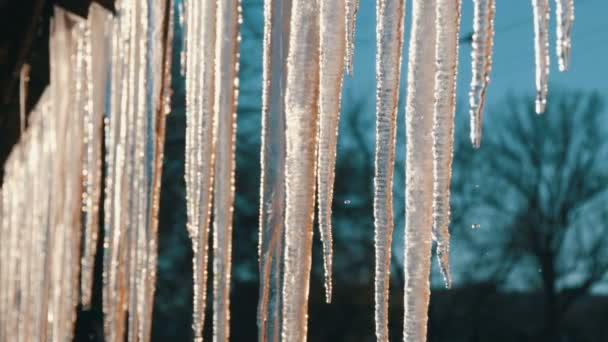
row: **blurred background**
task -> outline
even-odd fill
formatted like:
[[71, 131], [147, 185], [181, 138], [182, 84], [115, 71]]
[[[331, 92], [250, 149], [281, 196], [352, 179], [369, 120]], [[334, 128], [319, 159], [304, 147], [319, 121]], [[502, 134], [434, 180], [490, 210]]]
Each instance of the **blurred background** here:
[[[550, 85], [547, 112], [539, 116], [534, 113], [534, 62], [532, 9], [529, 1], [497, 1], [493, 65], [485, 112], [482, 145], [477, 151], [469, 143], [468, 110], [468, 85], [471, 75], [472, 0], [464, 0], [461, 29], [452, 194], [451, 253], [452, 289], [446, 289], [433, 259], [431, 302], [429, 312], [429, 341], [608, 341], [608, 134], [606, 102], [608, 98], [608, 24], [605, 20], [608, 4], [601, 0], [576, 0], [570, 70], [559, 74], [554, 52], [554, 16], [552, 11]], [[317, 230], [315, 234], [309, 305], [309, 341], [375, 341], [373, 315], [374, 232], [372, 211], [375, 110], [375, 1], [361, 0], [357, 21], [354, 76], [345, 76], [334, 197], [334, 297], [331, 305], [324, 302], [322, 256]], [[258, 297], [258, 274], [257, 259], [263, 15], [263, 0], [243, 0], [243, 8], [236, 183], [231, 304], [231, 341], [253, 341], [257, 339], [256, 312]], [[184, 172], [185, 93], [183, 77], [179, 74], [179, 57], [182, 46], [180, 26], [175, 27], [172, 113], [168, 116], [161, 203], [158, 277], [153, 326], [153, 341], [191, 341], [192, 251], [185, 227], [186, 218]], [[408, 0], [400, 100], [394, 194], [395, 227], [391, 278], [390, 315], [391, 341], [402, 341], [403, 311], [403, 253], [405, 152], [405, 81], [411, 5]], [[93, 310], [79, 312], [75, 337], [79, 341], [102, 341], [101, 272], [97, 272]], [[211, 332], [210, 318], [206, 324], [207, 333]]]

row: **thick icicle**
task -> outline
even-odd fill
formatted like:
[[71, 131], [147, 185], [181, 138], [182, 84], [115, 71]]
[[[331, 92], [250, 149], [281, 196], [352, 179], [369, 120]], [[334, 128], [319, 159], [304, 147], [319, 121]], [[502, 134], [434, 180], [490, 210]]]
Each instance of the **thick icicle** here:
[[396, 131], [396, 122], [400, 79], [403, 43], [405, 0], [378, 0], [376, 6], [376, 83], [376, 136], [374, 196], [375, 242], [375, 328], [377, 341], [388, 341], [388, 308], [390, 277], [391, 248], [393, 228], [393, 210], [392, 197]]
[[325, 276], [326, 302], [330, 304], [332, 295], [332, 261], [333, 257], [332, 246], [332, 227], [331, 218], [333, 197], [334, 173], [336, 158], [336, 150], [344, 65], [345, 59], [345, 0], [320, 1], [320, 67], [319, 106], [317, 178], [318, 194], [318, 212], [319, 228], [323, 249]]
[[492, 63], [492, 54], [494, 31], [495, 0], [474, 0], [474, 12], [473, 27], [472, 50], [471, 54], [472, 62], [472, 74], [471, 85], [469, 94], [470, 110], [470, 136], [472, 144], [475, 148], [479, 148], [481, 143], [482, 127], [482, 119], [487, 87], [490, 79], [490, 74]]
[[558, 66], [560, 71], [566, 71], [569, 64], [571, 44], [571, 32], [574, 19], [574, 0], [556, 0], [556, 52], [558, 59]]
[[238, 94], [239, 45], [240, 38], [239, 27], [241, 19], [241, 13], [240, 0], [228, 0], [218, 2], [217, 15], [215, 61], [215, 89], [214, 126], [215, 168], [214, 191], [213, 258], [213, 342], [228, 342], [230, 330], [230, 293], [233, 213], [234, 191], [236, 120], [236, 114]]
[[291, 8], [291, 0], [264, 0], [264, 32], [263, 77], [261, 159], [259, 238], [258, 250], [260, 275], [259, 299], [257, 316], [258, 328], [258, 341], [263, 342], [269, 341], [278, 342], [281, 338], [281, 292], [283, 273], [282, 263], [285, 210], [285, 108], [284, 104], [286, 69], [286, 61], [288, 49], [289, 27]]
[[549, 11], [549, 0], [532, 0], [534, 23], [534, 36], [536, 75], [535, 79], [536, 89], [536, 94], [535, 109], [537, 114], [541, 114], [545, 111], [548, 86], [549, 64], [549, 43], [548, 39]]
[[193, 262], [194, 286], [193, 326], [195, 341], [202, 341], [205, 316], [207, 280], [208, 240], [214, 165], [214, 111], [215, 85], [214, 75], [215, 71], [216, 13], [216, 1], [212, 0], [195, 1], [189, 0], [185, 2], [186, 44], [186, 159], [186, 189], [187, 195], [188, 229], [194, 253]]
[[436, 48], [436, 60], [435, 99], [433, 133], [433, 177], [434, 181], [433, 196], [433, 237], [437, 244], [437, 253], [440, 269], [447, 286], [451, 284], [449, 269], [449, 252], [450, 234], [449, 230], [450, 216], [450, 192], [453, 152], [456, 80], [458, 68], [458, 44], [461, 4], [461, 0], [437, 0], [437, 7], [436, 30], [437, 35]]
[[285, 102], [286, 114], [286, 161], [285, 165], [286, 183], [285, 243], [282, 315], [282, 340], [287, 342], [306, 341], [309, 284], [311, 263], [312, 234], [315, 198], [318, 92], [319, 70], [319, 2], [315, 0], [293, 0], [292, 5], [287, 66], [287, 78]]
[[405, 240], [404, 337], [404, 341], [413, 342], [425, 342], [427, 334], [427, 317], [430, 294], [429, 282], [432, 239], [433, 161], [431, 157], [433, 142], [432, 137], [434, 93], [436, 64], [428, 61], [435, 61], [435, 44], [436, 38], [435, 21], [437, 4], [435, 0], [414, 0], [412, 10], [412, 26], [409, 49], [408, 74], [408, 90], [406, 104], [406, 132], [407, 142], [406, 165], [406, 203]]
[[345, 33], [346, 40], [345, 53], [345, 69], [348, 75], [352, 75], [353, 69], [353, 65], [355, 42], [355, 37], [356, 17], [358, 10], [359, 4], [359, 0], [345, 0], [346, 7], [345, 10], [345, 18], [346, 22]]
[[108, 61], [108, 40], [106, 34], [110, 14], [96, 3], [91, 3], [86, 29], [88, 36], [85, 41], [87, 57], [85, 70], [86, 74], [88, 97], [85, 110], [85, 150], [83, 170], [83, 200], [84, 220], [83, 224], [84, 234], [83, 243], [84, 241], [81, 269], [81, 285], [82, 303], [84, 307], [89, 307], [91, 302], [93, 279], [94, 263], [97, 247], [99, 224], [99, 205], [102, 182], [101, 176], [102, 160], [101, 149], [102, 145], [103, 117], [105, 102], [107, 65]]

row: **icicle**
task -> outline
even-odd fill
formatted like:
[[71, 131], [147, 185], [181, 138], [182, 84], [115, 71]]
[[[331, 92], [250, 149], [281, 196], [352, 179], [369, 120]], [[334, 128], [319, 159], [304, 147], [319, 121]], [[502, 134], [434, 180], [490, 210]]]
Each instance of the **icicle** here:
[[[167, 39], [171, 16], [171, 1], [164, 0], [126, 1], [117, 2], [117, 15], [113, 21], [113, 36], [110, 81], [109, 109], [106, 126], [107, 171], [105, 209], [106, 239], [104, 243], [104, 306], [106, 339], [110, 341], [122, 341], [126, 332], [129, 341], [147, 341], [150, 337], [151, 318], [156, 278], [158, 206], [164, 136], [165, 102], [167, 89], [165, 63], [169, 43]], [[128, 317], [128, 326], [124, 323]]]
[[239, 25], [241, 21], [241, 13], [240, 0], [218, 1], [216, 32], [215, 94], [214, 121], [215, 171], [214, 195], [213, 272], [214, 276], [213, 283], [213, 341], [221, 342], [229, 340], [230, 317], [229, 313], [230, 297], [233, 207], [234, 197], [235, 147], [236, 129], [236, 111], [238, 95], [239, 41]]
[[186, 120], [186, 185], [189, 234], [193, 245], [194, 257], [193, 261], [194, 287], [193, 326], [195, 341], [202, 341], [202, 335], [205, 318], [208, 237], [214, 165], [214, 108], [215, 86], [214, 81], [216, 26], [216, 0], [204, 0], [202, 1], [186, 1], [185, 6], [186, 32]]
[[313, 217], [314, 213], [316, 169], [318, 89], [319, 73], [319, 3], [315, 0], [294, 0], [292, 7], [289, 38], [289, 50], [287, 62], [287, 77], [285, 102], [286, 114], [286, 162], [285, 166], [286, 182], [285, 245], [282, 315], [282, 341], [305, 341], [307, 333], [307, 321], [309, 282], [310, 277]]
[[353, 65], [355, 37], [356, 17], [358, 10], [359, 4], [359, 0], [345, 0], [345, 18], [346, 22], [345, 31], [346, 42], [345, 49], [345, 67], [347, 74], [352, 75], [353, 69]]
[[534, 35], [535, 53], [536, 75], [535, 80], [537, 93], [536, 94], [535, 109], [537, 114], [542, 114], [545, 110], [548, 86], [549, 64], [549, 48], [548, 35], [549, 13], [549, 0], [532, 0], [534, 19]]
[[374, 189], [375, 249], [375, 324], [377, 341], [388, 341], [388, 307], [390, 275], [391, 248], [393, 228], [393, 216], [392, 193], [396, 131], [396, 122], [402, 57], [405, 5], [405, 0], [379, 0], [376, 6], [376, 45], [376, 147]]
[[123, 341], [126, 293], [124, 278], [124, 256], [126, 229], [125, 225], [126, 197], [122, 195], [129, 193], [123, 189], [126, 182], [126, 177], [124, 173], [127, 113], [126, 103], [129, 98], [127, 90], [127, 77], [125, 68], [128, 64], [127, 40], [130, 33], [129, 20], [131, 14], [127, 7], [123, 10], [122, 6], [117, 6], [117, 10], [121, 15], [121, 20], [115, 19], [111, 21], [112, 40], [110, 70], [109, 102], [105, 122], [106, 169], [104, 215], [104, 234], [103, 287], [102, 291], [105, 339], [109, 341]]
[[571, 31], [574, 18], [574, 0], [556, 0], [556, 52], [558, 59], [559, 70], [563, 72], [567, 70], [569, 64], [571, 44]]
[[285, 211], [285, 109], [284, 105], [286, 69], [286, 61], [288, 49], [289, 27], [291, 8], [291, 0], [265, 0], [264, 5], [263, 95], [262, 100], [261, 169], [260, 194], [259, 241], [258, 249], [260, 276], [260, 291], [257, 316], [258, 328], [258, 341], [263, 342], [269, 341], [276, 342], [280, 341], [281, 315], [281, 289], [283, 278], [282, 260]]
[[92, 2], [89, 12], [88, 20], [85, 27], [87, 36], [85, 40], [86, 56], [86, 84], [88, 96], [86, 105], [84, 109], [85, 129], [85, 152], [83, 170], [83, 178], [84, 244], [81, 268], [81, 283], [82, 303], [84, 307], [89, 307], [91, 302], [94, 262], [96, 254], [99, 224], [99, 204], [101, 192], [101, 170], [102, 166], [101, 155], [103, 120], [103, 115], [105, 103], [106, 79], [107, 72], [106, 67], [108, 62], [107, 25], [110, 16], [103, 8]]
[[436, 64], [428, 61], [435, 61], [435, 45], [436, 39], [435, 20], [437, 3], [433, 0], [414, 0], [412, 11], [412, 27], [410, 39], [408, 69], [408, 88], [406, 104], [406, 131], [407, 143], [406, 166], [406, 203], [405, 242], [404, 341], [426, 341], [427, 329], [427, 313], [430, 295], [429, 281], [432, 240], [433, 161], [431, 157], [433, 143], [432, 138], [433, 110]]
[[[82, 75], [85, 56], [83, 45], [84, 22], [76, 18], [59, 8], [55, 8], [54, 34], [50, 44], [51, 56], [51, 86], [52, 110], [54, 114], [54, 139], [57, 144], [58, 154], [64, 154], [64, 158], [55, 158], [55, 177], [62, 175], [62, 179], [53, 178], [53, 200], [51, 210], [54, 214], [55, 226], [51, 228], [51, 244], [49, 248], [51, 255], [50, 292], [49, 313], [53, 320], [49, 323], [52, 340], [58, 341], [72, 339], [72, 329], [75, 318], [75, 312], [79, 296], [78, 278], [80, 261], [80, 228], [82, 152], [81, 146], [82, 132], [81, 108], [86, 97]], [[70, 152], [64, 151], [65, 146], [70, 146]]]
[[469, 95], [470, 109], [470, 134], [472, 145], [476, 148], [480, 147], [482, 131], [482, 121], [485, 99], [492, 63], [492, 55], [494, 28], [495, 0], [474, 0], [474, 12], [473, 27], [472, 50], [471, 54], [472, 62], [472, 77]]
[[49, 48], [51, 85], [42, 95], [29, 118], [27, 126], [6, 162], [0, 218], [0, 244], [1, 252], [0, 269], [0, 339], [8, 341], [64, 341], [72, 339], [78, 301], [80, 297], [78, 280], [80, 260], [81, 227], [80, 216], [82, 200], [81, 194], [82, 168], [83, 110], [87, 108], [88, 99], [87, 80], [85, 71], [87, 58], [85, 22], [70, 15], [60, 8], [55, 8], [50, 34]]
[[436, 47], [436, 60], [437, 68], [435, 82], [435, 100], [433, 134], [433, 177], [434, 181], [433, 198], [433, 237], [437, 244], [437, 255], [441, 272], [448, 287], [451, 283], [449, 271], [449, 252], [450, 234], [449, 230], [450, 216], [450, 192], [453, 150], [456, 80], [458, 68], [458, 44], [461, 4], [461, 0], [438, 0], [437, 8], [436, 29], [437, 36]]
[[317, 163], [318, 209], [319, 229], [323, 247], [323, 252], [325, 275], [326, 303], [330, 303], [332, 295], [332, 261], [333, 257], [331, 213], [333, 197], [334, 173], [336, 158], [336, 150], [344, 65], [345, 59], [345, 0], [320, 2], [320, 78], [319, 93], [318, 158]]

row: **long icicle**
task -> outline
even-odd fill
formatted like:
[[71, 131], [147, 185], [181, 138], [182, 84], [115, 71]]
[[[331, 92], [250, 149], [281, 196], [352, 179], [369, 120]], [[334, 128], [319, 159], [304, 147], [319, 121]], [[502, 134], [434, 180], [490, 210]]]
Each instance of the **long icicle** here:
[[406, 132], [407, 142], [406, 165], [406, 204], [405, 239], [404, 336], [404, 341], [413, 342], [426, 342], [430, 290], [429, 283], [432, 240], [432, 192], [433, 186], [432, 135], [434, 91], [436, 64], [428, 61], [435, 61], [435, 50], [436, 32], [435, 28], [436, 6], [435, 0], [414, 0], [412, 10], [412, 27], [410, 39], [408, 69], [408, 91], [406, 103]]
[[323, 253], [325, 277], [326, 302], [330, 304], [332, 295], [332, 262], [333, 258], [332, 235], [332, 224], [331, 219], [332, 213], [333, 191], [335, 175], [336, 151], [341, 100], [342, 85], [345, 56], [345, 13], [346, 5], [345, 0], [320, 1], [320, 68], [318, 142], [317, 176], [318, 196], [318, 217], [320, 234], [323, 245]]
[[186, 176], [188, 223], [189, 234], [192, 241], [194, 255], [193, 260], [194, 289], [193, 326], [195, 341], [202, 341], [205, 317], [207, 278], [208, 241], [214, 166], [214, 108], [215, 86], [214, 80], [215, 66], [216, 16], [216, 0], [193, 1], [188, 0], [185, 7], [187, 31], [186, 42], [186, 116], [187, 120], [186, 133]]
[[359, 5], [359, 0], [345, 0], [346, 7], [345, 10], [345, 19], [346, 23], [345, 32], [346, 45], [345, 48], [345, 69], [347, 74], [352, 75], [353, 71], [353, 66], [355, 43], [355, 38], [356, 16], [358, 11]]
[[264, 7], [263, 95], [262, 100], [262, 126], [260, 162], [261, 168], [259, 222], [259, 240], [258, 251], [260, 274], [260, 291], [257, 315], [258, 329], [258, 341], [263, 342], [269, 341], [276, 342], [280, 341], [281, 315], [281, 291], [283, 276], [282, 262], [285, 210], [285, 104], [286, 62], [288, 49], [289, 27], [291, 8], [291, 0], [265, 0]]
[[534, 23], [534, 37], [536, 74], [535, 78], [536, 92], [535, 109], [537, 114], [544, 113], [546, 105], [546, 100], [548, 88], [549, 64], [549, 43], [548, 39], [549, 11], [549, 0], [532, 0]]
[[450, 234], [449, 230], [450, 216], [450, 191], [452, 167], [456, 92], [456, 80], [458, 68], [458, 43], [461, 7], [461, 0], [438, 0], [437, 8], [436, 29], [437, 36], [436, 47], [436, 61], [437, 67], [435, 83], [435, 99], [433, 133], [433, 177], [434, 181], [433, 194], [433, 237], [437, 244], [437, 256], [441, 272], [448, 287], [452, 284], [449, 272], [449, 254]]
[[147, 222], [148, 236], [146, 259], [143, 266], [146, 271], [142, 273], [143, 306], [140, 310], [140, 319], [141, 323], [138, 337], [140, 341], [149, 341], [151, 337], [152, 314], [156, 282], [156, 270], [158, 251], [158, 231], [160, 198], [164, 153], [166, 117], [170, 112], [171, 98], [171, 74], [173, 34], [174, 0], [157, 0], [152, 7], [155, 24], [152, 33], [153, 40], [149, 53], [150, 64], [148, 67], [154, 77], [152, 93], [147, 95], [153, 97], [153, 106], [149, 112], [151, 116], [149, 120], [150, 128], [154, 133], [148, 140], [153, 152], [149, 155], [148, 166], [152, 172], [149, 182], [149, 190], [148, 218]]
[[161, 98], [165, 96], [161, 90], [166, 84], [162, 82], [165, 45], [163, 30], [169, 18], [166, 0], [128, 1], [117, 1], [116, 7], [118, 15], [114, 18], [110, 80], [110, 89], [106, 128], [107, 170], [105, 208], [104, 275], [104, 327], [107, 341], [123, 341], [126, 334], [129, 341], [146, 341], [150, 339], [151, 316], [155, 289], [157, 250], [157, 204], [162, 150], [158, 146], [164, 139], [163, 123], [165, 107]]
[[389, 341], [388, 322], [388, 310], [392, 235], [394, 226], [393, 219], [393, 202], [392, 195], [395, 151], [397, 111], [402, 57], [405, 8], [405, 0], [378, 0], [376, 7], [376, 15], [377, 19], [376, 30], [376, 134], [375, 161], [374, 194], [375, 244], [375, 333], [378, 341]]
[[87, 83], [90, 99], [87, 104], [88, 108], [85, 112], [86, 123], [85, 128], [85, 152], [83, 176], [85, 181], [84, 186], [85, 191], [83, 201], [85, 214], [83, 223], [84, 235], [84, 244], [81, 265], [81, 300], [84, 307], [90, 307], [92, 294], [94, 263], [97, 247], [99, 224], [99, 206], [102, 182], [102, 154], [103, 117], [106, 93], [106, 82], [108, 55], [107, 23], [110, 18], [110, 14], [96, 3], [91, 3], [87, 24], [87, 30], [90, 36], [86, 46], [89, 57], [86, 67], [90, 77]]
[[234, 193], [236, 118], [238, 91], [239, 47], [240, 36], [239, 31], [239, 25], [241, 21], [241, 7], [240, 0], [218, 1], [216, 30], [215, 93], [214, 125], [215, 167], [214, 193], [213, 256], [213, 342], [228, 342], [230, 329], [230, 295], [233, 211]]
[[292, 6], [287, 67], [286, 108], [286, 196], [285, 240], [284, 269], [282, 319], [282, 340], [288, 342], [305, 340], [307, 333], [307, 318], [313, 224], [315, 198], [318, 92], [319, 68], [319, 2], [315, 0], [294, 0]]
[[571, 44], [571, 32], [574, 19], [574, 0], [556, 0], [556, 52], [558, 59], [558, 66], [560, 71], [566, 71], [569, 65]]
[[[83, 46], [84, 22], [56, 7], [55, 12], [56, 23], [54, 37], [51, 47], [52, 52], [51, 63], [52, 104], [50, 109], [54, 112], [55, 140], [59, 154], [64, 157], [55, 159], [56, 167], [56, 177], [63, 175], [62, 179], [53, 179], [58, 189], [52, 194], [61, 200], [53, 201], [54, 230], [51, 234], [51, 260], [53, 271], [50, 284], [51, 298], [49, 304], [50, 317], [55, 318], [49, 323], [52, 339], [57, 341], [72, 339], [72, 332], [79, 296], [78, 277], [80, 262], [80, 226], [82, 158], [82, 119], [71, 117], [75, 112], [80, 114], [84, 98], [82, 74], [85, 56]], [[68, 154], [65, 150], [65, 146], [74, 146]]]
[[473, 147], [479, 148], [481, 143], [482, 129], [482, 119], [487, 87], [490, 79], [490, 74], [492, 63], [492, 54], [494, 30], [495, 0], [474, 0], [474, 12], [473, 27], [472, 50], [471, 54], [472, 62], [472, 77], [469, 95], [470, 109], [470, 136]]
[[106, 167], [104, 213], [104, 249], [103, 272], [103, 287], [102, 292], [104, 319], [104, 329], [105, 339], [112, 342], [123, 340], [124, 319], [125, 291], [122, 279], [122, 249], [125, 233], [123, 207], [124, 209], [123, 189], [125, 177], [124, 173], [126, 124], [127, 116], [119, 113], [126, 113], [127, 89], [127, 79], [124, 69], [128, 61], [126, 40], [129, 34], [129, 11], [123, 11], [122, 7], [118, 7], [117, 11], [122, 14], [121, 20], [112, 19], [111, 24], [112, 39], [110, 69], [110, 93], [108, 97], [108, 109], [104, 123], [106, 154]]

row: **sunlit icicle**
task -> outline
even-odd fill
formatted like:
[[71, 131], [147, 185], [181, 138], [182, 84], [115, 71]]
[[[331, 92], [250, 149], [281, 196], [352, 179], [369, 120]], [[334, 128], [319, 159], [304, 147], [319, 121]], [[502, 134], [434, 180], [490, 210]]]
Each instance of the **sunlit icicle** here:
[[405, 8], [405, 0], [379, 0], [376, 5], [376, 83], [376, 139], [375, 162], [374, 194], [375, 254], [375, 333], [378, 341], [388, 341], [389, 337], [388, 328], [388, 309], [392, 234], [394, 226], [393, 219], [393, 201], [392, 197], [396, 132], [396, 126], [402, 55]]
[[105, 339], [112, 342], [123, 340], [123, 323], [125, 294], [122, 279], [123, 272], [121, 249], [125, 239], [124, 215], [122, 211], [124, 207], [123, 187], [125, 183], [124, 166], [125, 157], [126, 115], [126, 105], [127, 97], [125, 68], [128, 62], [128, 57], [126, 51], [126, 41], [129, 34], [129, 12], [117, 5], [117, 12], [121, 14], [121, 21], [116, 18], [110, 21], [111, 29], [111, 47], [108, 104], [108, 110], [105, 114], [104, 124], [106, 156], [105, 155], [106, 172], [104, 188], [104, 245], [102, 303], [104, 315], [104, 333]]
[[194, 255], [193, 260], [194, 287], [193, 326], [195, 341], [202, 341], [205, 316], [207, 281], [208, 240], [214, 165], [214, 112], [215, 84], [214, 78], [215, 68], [216, 16], [216, 0], [192, 1], [185, 2], [186, 46], [186, 149], [186, 190], [187, 194], [188, 230], [192, 242]]
[[487, 87], [490, 79], [490, 74], [492, 63], [492, 54], [494, 30], [495, 0], [474, 0], [474, 12], [473, 27], [472, 50], [471, 54], [472, 62], [472, 74], [471, 85], [469, 94], [470, 112], [470, 136], [472, 144], [475, 148], [479, 148], [481, 143], [482, 129], [482, 119]]
[[155, 19], [158, 24], [154, 33], [155, 38], [154, 43], [162, 45], [159, 49], [154, 49], [152, 58], [155, 78], [154, 82], [157, 86], [154, 90], [154, 96], [157, 101], [153, 109], [154, 131], [153, 142], [154, 146], [153, 159], [151, 167], [153, 171], [150, 187], [151, 196], [150, 200], [148, 225], [149, 235], [147, 267], [147, 276], [144, 280], [146, 303], [143, 309], [143, 322], [140, 335], [142, 341], [150, 341], [153, 304], [155, 290], [158, 240], [158, 231], [162, 172], [166, 127], [166, 116], [170, 111], [172, 90], [171, 89], [171, 77], [174, 12], [174, 0], [161, 0], [161, 4], [155, 7]]
[[[82, 153], [82, 116], [81, 107], [85, 98], [82, 74], [84, 63], [84, 53], [82, 41], [84, 21], [57, 7], [55, 9], [50, 48], [52, 114], [53, 136], [59, 158], [53, 158], [54, 165], [53, 192], [54, 199], [51, 204], [53, 214], [50, 246], [51, 256], [49, 315], [53, 321], [48, 321], [50, 337], [55, 340], [71, 340], [79, 296], [78, 278], [80, 262], [80, 230]], [[70, 145], [69, 153], [64, 149]]]
[[560, 71], [566, 71], [569, 65], [571, 44], [571, 32], [574, 19], [574, 0], [556, 0], [556, 52], [558, 59], [558, 66]]
[[99, 225], [99, 204], [101, 192], [102, 144], [103, 117], [106, 93], [106, 81], [108, 58], [108, 39], [106, 35], [110, 14], [98, 4], [92, 3], [90, 8], [86, 29], [87, 35], [85, 45], [87, 57], [85, 66], [87, 83], [86, 84], [88, 94], [86, 106], [84, 110], [85, 126], [85, 150], [83, 170], [83, 200], [84, 220], [83, 225], [84, 233], [83, 244], [84, 242], [81, 270], [81, 300], [84, 307], [89, 307], [91, 302], [94, 262], [96, 253]]
[[230, 332], [230, 295], [232, 240], [232, 230], [235, 181], [236, 114], [238, 93], [239, 47], [240, 36], [239, 31], [239, 25], [241, 21], [241, 7], [240, 0], [218, 1], [216, 23], [215, 76], [214, 127], [215, 169], [214, 187], [213, 258], [213, 342], [228, 342]]
[[449, 254], [450, 234], [449, 230], [450, 216], [450, 191], [452, 167], [456, 92], [456, 82], [458, 67], [458, 42], [461, 7], [461, 0], [437, 0], [436, 37], [436, 62], [435, 93], [433, 135], [433, 178], [434, 182], [433, 197], [433, 237], [437, 244], [437, 256], [441, 272], [444, 278], [447, 287], [452, 283], [449, 272]]
[[332, 236], [332, 224], [331, 220], [336, 157], [336, 153], [343, 74], [345, 58], [345, 4], [345, 0], [320, 1], [320, 66], [318, 136], [317, 182], [318, 190], [318, 215], [320, 236], [323, 244], [323, 253], [325, 277], [326, 302], [330, 304], [332, 295], [332, 261], [333, 257]]
[[437, 4], [435, 0], [414, 0], [412, 8], [412, 25], [409, 48], [406, 111], [406, 137], [407, 141], [406, 164], [406, 205], [404, 261], [405, 265], [404, 286], [404, 341], [413, 342], [426, 342], [427, 331], [428, 309], [430, 295], [430, 286], [429, 282], [432, 235], [433, 170], [432, 149], [433, 144], [432, 135], [436, 64], [428, 61], [435, 61], [435, 44], [436, 38], [435, 21]]
[[345, 30], [346, 43], [345, 48], [345, 69], [348, 75], [352, 75], [353, 71], [353, 64], [355, 44], [355, 38], [356, 16], [358, 11], [359, 5], [359, 0], [344, 0], [346, 8], [345, 9], [345, 19], [346, 23]]
[[258, 251], [260, 275], [259, 297], [257, 317], [258, 337], [259, 342], [280, 342], [281, 314], [281, 293], [283, 269], [282, 264], [285, 209], [285, 113], [284, 98], [285, 94], [286, 62], [288, 48], [289, 28], [291, 9], [291, 0], [265, 0], [264, 5], [263, 83], [262, 95], [262, 125], [260, 161], [261, 166], [259, 224], [259, 240]]
[[548, 39], [549, 11], [549, 0], [532, 0], [534, 23], [535, 62], [536, 68], [535, 75], [536, 92], [535, 109], [537, 114], [542, 114], [545, 110], [548, 87], [549, 65], [549, 43]]
[[171, 15], [167, 0], [147, 0], [143, 1], [121, 1], [116, 4], [117, 15], [113, 19], [109, 29], [112, 33], [109, 90], [105, 129], [106, 143], [106, 175], [104, 213], [105, 225], [103, 290], [104, 332], [108, 341], [123, 341], [126, 335], [129, 341], [149, 341], [156, 274], [158, 205], [160, 169], [164, 136], [164, 117], [166, 109], [163, 102], [165, 85], [163, 68], [166, 51], [166, 37], [164, 29]]
[[315, 0], [293, 0], [292, 5], [289, 38], [289, 51], [287, 61], [287, 73], [285, 102], [286, 114], [286, 161], [285, 165], [286, 193], [284, 274], [282, 293], [283, 298], [282, 309], [282, 341], [306, 341], [309, 285], [311, 264], [311, 254], [315, 197], [317, 134], [318, 87], [319, 75], [319, 2]]
[[150, 128], [148, 124], [148, 96], [147, 91], [154, 81], [148, 78], [147, 71], [149, 59], [148, 52], [150, 42], [148, 30], [155, 24], [150, 21], [149, 6], [149, 0], [133, 1], [128, 4], [135, 13], [131, 18], [132, 22], [130, 41], [133, 44], [130, 51], [131, 62], [128, 66], [130, 87], [130, 109], [126, 114], [130, 118], [127, 143], [128, 151], [127, 163], [128, 187], [128, 195], [130, 199], [128, 205], [127, 257], [128, 293], [127, 309], [128, 313], [127, 334], [128, 342], [139, 341], [143, 322], [142, 318], [142, 305], [144, 305], [145, 295], [142, 291], [144, 286], [142, 279], [145, 275], [146, 270], [143, 266], [145, 261], [147, 236], [145, 227], [147, 226], [147, 188], [149, 175], [148, 164], [148, 133]]

